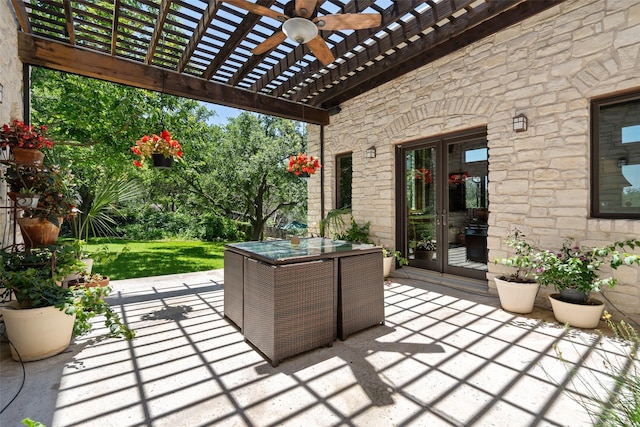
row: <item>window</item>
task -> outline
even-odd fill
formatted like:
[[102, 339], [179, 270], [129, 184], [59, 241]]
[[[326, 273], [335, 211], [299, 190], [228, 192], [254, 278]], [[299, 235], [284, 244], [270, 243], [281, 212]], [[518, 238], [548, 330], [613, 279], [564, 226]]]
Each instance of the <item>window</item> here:
[[336, 176], [336, 187], [338, 190], [336, 196], [336, 209], [350, 208], [352, 204], [352, 155], [351, 153], [336, 155], [336, 163], [337, 167]]
[[593, 172], [592, 183], [592, 216], [597, 217], [622, 218], [640, 218], [640, 91], [613, 98], [592, 101], [592, 168]]

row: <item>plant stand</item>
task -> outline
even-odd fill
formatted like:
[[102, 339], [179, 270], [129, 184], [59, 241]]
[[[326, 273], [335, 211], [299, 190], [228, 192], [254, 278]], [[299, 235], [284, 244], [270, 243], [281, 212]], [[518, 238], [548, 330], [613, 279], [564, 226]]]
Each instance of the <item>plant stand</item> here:
[[553, 310], [554, 316], [558, 322], [568, 324], [571, 326], [580, 328], [591, 329], [598, 327], [600, 319], [603, 313], [605, 306], [603, 302], [595, 299], [591, 299], [585, 304], [578, 304], [566, 302], [559, 299], [559, 294], [551, 294], [549, 298]]
[[75, 315], [69, 315], [52, 306], [43, 308], [19, 309], [17, 302], [13, 301], [0, 308], [6, 327], [8, 337], [12, 344], [10, 347], [12, 358], [17, 361], [31, 361], [40, 360], [60, 353], [68, 347], [72, 337]]
[[511, 312], [524, 314], [532, 312], [537, 294], [540, 287], [538, 283], [530, 283], [512, 282], [497, 278], [494, 278], [502, 308], [507, 311]]

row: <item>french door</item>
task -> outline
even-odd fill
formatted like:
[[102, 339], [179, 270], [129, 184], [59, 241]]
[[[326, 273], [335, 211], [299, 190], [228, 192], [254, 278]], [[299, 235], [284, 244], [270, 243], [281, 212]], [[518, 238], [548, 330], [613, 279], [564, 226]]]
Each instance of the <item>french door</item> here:
[[487, 268], [488, 167], [488, 154], [485, 128], [439, 137], [397, 147], [396, 155], [398, 176], [398, 194], [402, 194], [397, 207], [398, 219], [398, 242], [411, 266], [462, 276], [484, 279]]

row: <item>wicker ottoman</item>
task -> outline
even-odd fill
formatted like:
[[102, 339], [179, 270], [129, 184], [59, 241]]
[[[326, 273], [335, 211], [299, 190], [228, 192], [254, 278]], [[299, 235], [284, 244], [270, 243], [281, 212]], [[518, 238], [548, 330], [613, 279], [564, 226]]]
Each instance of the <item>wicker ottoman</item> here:
[[344, 257], [339, 258], [340, 265], [339, 270], [338, 301], [338, 335], [342, 341], [350, 334], [375, 325], [384, 323], [384, 288], [382, 252]]
[[224, 315], [236, 325], [242, 332], [243, 328], [243, 313], [244, 275], [244, 256], [227, 250], [224, 253]]
[[276, 367], [282, 359], [325, 345], [332, 345], [335, 327], [334, 306], [334, 288], [333, 259], [281, 265], [271, 265], [246, 257], [244, 275], [244, 331], [245, 339], [258, 349]]

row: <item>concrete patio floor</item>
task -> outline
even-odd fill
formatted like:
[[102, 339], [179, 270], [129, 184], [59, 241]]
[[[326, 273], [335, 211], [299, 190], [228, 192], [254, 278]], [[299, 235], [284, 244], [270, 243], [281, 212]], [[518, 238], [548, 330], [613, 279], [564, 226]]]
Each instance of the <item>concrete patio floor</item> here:
[[547, 310], [537, 308], [530, 316], [517, 316], [500, 309], [497, 297], [470, 293], [411, 279], [395, 278], [385, 284], [386, 323], [353, 335], [343, 341], [282, 361], [276, 369], [248, 345], [239, 331], [223, 317], [223, 270], [111, 282], [114, 290], [110, 300], [128, 324], [136, 330], [137, 338], [131, 342], [99, 337], [105, 331], [98, 327], [90, 335], [76, 340], [64, 353], [42, 361], [25, 363], [25, 386], [21, 365], [10, 358], [7, 342], [0, 343], [1, 387], [0, 403], [3, 408], [19, 392], [16, 398], [0, 417], [2, 427], [17, 426], [26, 416], [50, 426], [488, 426], [591, 426], [590, 418], [581, 404], [564, 391], [574, 389], [567, 375], [567, 367], [556, 357], [556, 345], [568, 360], [579, 361], [580, 373], [590, 375], [601, 370], [599, 347], [617, 348], [616, 344], [589, 331], [564, 330]]

